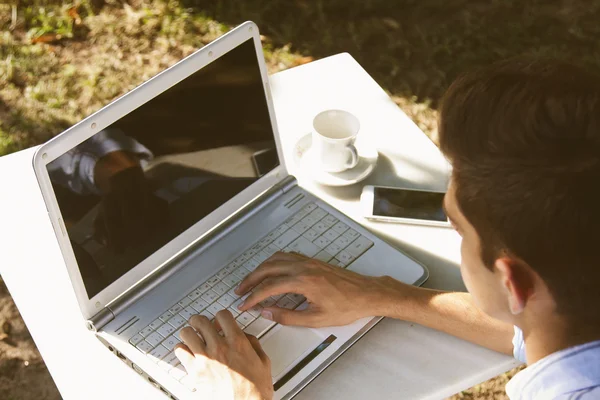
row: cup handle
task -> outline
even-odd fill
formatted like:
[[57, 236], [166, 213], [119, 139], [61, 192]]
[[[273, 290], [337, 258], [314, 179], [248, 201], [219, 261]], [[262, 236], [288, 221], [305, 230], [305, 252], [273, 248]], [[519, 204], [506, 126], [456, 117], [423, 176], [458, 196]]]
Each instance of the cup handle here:
[[351, 159], [347, 162], [346, 166], [348, 170], [355, 167], [358, 163], [359, 159], [356, 147], [353, 145], [348, 145], [347, 149], [351, 156]]

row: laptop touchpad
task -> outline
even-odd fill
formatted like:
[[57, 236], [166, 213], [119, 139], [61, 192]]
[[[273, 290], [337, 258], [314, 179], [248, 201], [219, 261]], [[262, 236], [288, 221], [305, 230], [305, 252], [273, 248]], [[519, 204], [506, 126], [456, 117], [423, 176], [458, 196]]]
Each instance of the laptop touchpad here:
[[276, 378], [304, 355], [311, 351], [321, 343], [325, 339], [310, 329], [297, 327], [281, 326], [281, 328], [261, 342], [264, 350], [271, 360], [272, 377]]

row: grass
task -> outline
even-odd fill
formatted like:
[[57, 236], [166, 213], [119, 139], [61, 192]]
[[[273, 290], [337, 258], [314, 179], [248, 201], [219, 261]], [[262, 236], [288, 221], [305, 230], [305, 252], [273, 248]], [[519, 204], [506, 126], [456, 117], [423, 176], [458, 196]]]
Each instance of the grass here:
[[[195, 0], [81, 0], [74, 2], [51, 0], [11, 0], [0, 5], [0, 155], [43, 142], [245, 20], [254, 20], [261, 27], [265, 57], [271, 73], [343, 51], [351, 53], [431, 139], [436, 142], [437, 103], [448, 85], [462, 71], [500, 59], [524, 54], [573, 60], [595, 69], [600, 68], [600, 0], [549, 1], [545, 0], [491, 0], [485, 1], [453, 0]], [[484, 384], [455, 398], [486, 398], [490, 392]], [[492, 394], [490, 398], [501, 398], [501, 394]]]

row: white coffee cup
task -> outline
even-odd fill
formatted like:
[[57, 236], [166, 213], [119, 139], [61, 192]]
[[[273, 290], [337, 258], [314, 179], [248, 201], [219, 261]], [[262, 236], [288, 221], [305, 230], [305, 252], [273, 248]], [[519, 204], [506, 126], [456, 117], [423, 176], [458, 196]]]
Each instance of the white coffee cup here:
[[354, 144], [360, 128], [360, 122], [354, 115], [346, 111], [340, 110], [327, 110], [318, 114], [313, 121], [312, 146], [316, 160], [320, 164], [320, 168], [327, 172], [341, 172], [352, 168], [356, 166], [359, 160], [357, 150]]

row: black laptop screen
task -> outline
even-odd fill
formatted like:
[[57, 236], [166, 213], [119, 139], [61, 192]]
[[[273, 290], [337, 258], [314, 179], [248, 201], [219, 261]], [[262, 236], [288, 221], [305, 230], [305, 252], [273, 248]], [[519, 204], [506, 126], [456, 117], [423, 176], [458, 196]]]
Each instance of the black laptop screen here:
[[91, 298], [173, 239], [277, 166], [279, 162], [254, 44], [249, 40], [138, 108], [49, 164], [48, 170], [59, 205], [89, 298]]

